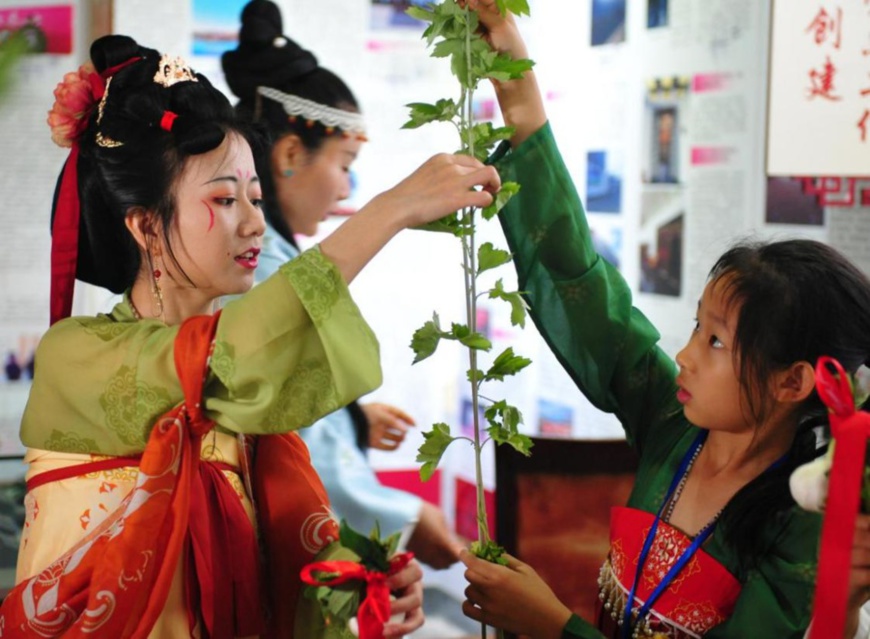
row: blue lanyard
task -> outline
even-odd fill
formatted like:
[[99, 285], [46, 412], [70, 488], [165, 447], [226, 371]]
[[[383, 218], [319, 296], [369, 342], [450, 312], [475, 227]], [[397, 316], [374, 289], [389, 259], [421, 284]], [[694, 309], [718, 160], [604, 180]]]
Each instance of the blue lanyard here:
[[[623, 639], [629, 639], [632, 625], [632, 610], [638, 585], [640, 581], [644, 565], [654, 540], [662, 513], [680, 481], [687, 471], [690, 462], [695, 453], [705, 440], [708, 434], [708, 430], [701, 430], [684, 456], [676, 473], [673, 478], [667, 493], [657, 513], [652, 526], [646, 537], [639, 559], [634, 581], [625, 606], [622, 635]], [[716, 522], [712, 521], [695, 538], [689, 547], [685, 549], [676, 562], [669, 570], [638, 612], [637, 619], [638, 623], [647, 615], [654, 603], [713, 532]]]

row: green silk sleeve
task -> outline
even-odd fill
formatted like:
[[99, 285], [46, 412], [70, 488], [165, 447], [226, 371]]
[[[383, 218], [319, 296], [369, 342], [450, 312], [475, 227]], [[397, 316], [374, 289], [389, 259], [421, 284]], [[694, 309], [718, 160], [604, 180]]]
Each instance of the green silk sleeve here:
[[675, 364], [658, 346], [659, 334], [642, 313], [633, 306], [630, 289], [616, 268], [597, 255], [582, 205], [547, 124], [516, 149], [495, 161], [503, 180], [516, 180], [522, 188], [501, 212], [500, 218], [517, 269], [519, 289], [526, 294], [533, 320], [554, 354], [586, 397], [599, 409], [616, 414], [625, 429], [629, 440], [641, 450], [648, 431], [682, 413], [675, 397]]
[[[333, 264], [315, 248], [281, 267], [277, 273], [224, 308], [219, 321], [204, 394], [205, 410], [221, 429], [239, 433], [271, 433], [291, 431], [307, 425], [377, 387], [381, 382], [378, 342], [349, 295], [346, 284]], [[183, 399], [174, 365], [173, 346], [178, 329], [154, 320], [134, 321], [123, 302], [108, 316], [71, 318], [53, 325], [38, 347], [35, 378], [22, 423], [21, 438], [26, 446], [65, 452], [123, 455], [141, 453], [155, 419]]]
[[769, 537], [769, 550], [764, 554], [758, 566], [748, 571], [733, 614], [724, 622], [713, 628], [705, 635], [705, 639], [732, 639], [736, 637], [774, 637], [785, 639], [802, 639], [810, 622], [822, 519], [819, 514], [804, 511], [795, 505], [787, 514], [785, 521], [776, 531], [769, 530], [762, 533]]
[[575, 614], [573, 614], [563, 629], [561, 639], [605, 639], [603, 634], [590, 624]]

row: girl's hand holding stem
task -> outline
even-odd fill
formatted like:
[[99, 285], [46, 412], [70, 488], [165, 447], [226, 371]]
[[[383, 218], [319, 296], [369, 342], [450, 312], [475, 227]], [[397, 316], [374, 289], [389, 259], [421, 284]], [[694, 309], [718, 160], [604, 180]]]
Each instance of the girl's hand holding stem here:
[[464, 614], [474, 620], [518, 634], [527, 635], [534, 639], [560, 639], [562, 632], [572, 613], [565, 605], [561, 603], [549, 587], [531, 567], [507, 554], [502, 555], [508, 562], [506, 566], [480, 559], [467, 550], [460, 552], [460, 559], [466, 566], [465, 576], [469, 583], [465, 592], [467, 600], [462, 605]]

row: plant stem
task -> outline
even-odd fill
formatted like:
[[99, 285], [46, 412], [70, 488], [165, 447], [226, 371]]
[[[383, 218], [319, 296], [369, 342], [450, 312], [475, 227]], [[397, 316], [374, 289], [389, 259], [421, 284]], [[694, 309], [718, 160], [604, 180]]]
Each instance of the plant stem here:
[[[469, 348], [469, 362], [472, 373], [471, 386], [474, 433], [475, 474], [476, 480], [478, 537], [480, 544], [487, 544], [490, 540], [485, 503], [482, 472], [481, 455], [482, 446], [480, 432], [479, 407], [477, 375], [477, 354], [475, 349]], [[477, 333], [476, 310], [476, 281], [477, 275], [475, 241], [475, 221], [473, 208], [469, 213], [468, 220], [471, 233], [467, 236], [463, 236], [463, 248], [465, 267], [467, 323], [472, 334]], [[466, 131], [467, 139], [464, 144], [470, 156], [475, 158], [473, 131], [473, 89], [471, 55], [471, 30], [466, 28], [466, 76], [469, 87], [463, 87], [460, 109], [462, 130]], [[481, 639], [486, 639], [486, 624], [481, 622]], [[467, 5], [464, 10], [467, 28], [469, 11]]]

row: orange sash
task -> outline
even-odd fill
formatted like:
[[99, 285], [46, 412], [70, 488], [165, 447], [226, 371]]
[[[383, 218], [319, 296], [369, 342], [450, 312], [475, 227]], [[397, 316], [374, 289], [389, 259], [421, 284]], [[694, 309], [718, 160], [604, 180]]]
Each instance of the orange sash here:
[[268, 559], [265, 569], [266, 591], [271, 612], [263, 639], [292, 639], [298, 599], [304, 586], [299, 574], [303, 567], [316, 559], [319, 552], [330, 543], [339, 539], [338, 525], [330, 514], [329, 501], [324, 486], [312, 465], [307, 447], [297, 433], [257, 437], [253, 468], [253, 489], [262, 539]]
[[[190, 507], [202, 508], [202, 495], [214, 497], [213, 491], [223, 492], [214, 470], [199, 467], [201, 437], [215, 425], [204, 417], [201, 407], [202, 391], [218, 315], [190, 318], [180, 327], [174, 350], [175, 364], [184, 395], [184, 403], [157, 419], [141, 458], [136, 486], [117, 509], [95, 530], [40, 573], [18, 584], [4, 600], [0, 613], [0, 628], [15, 637], [91, 637], [146, 638], [164, 608], [172, 579], [186, 543], [192, 545], [196, 559], [195, 568], [199, 573], [199, 597], [211, 595], [200, 591], [215, 567], [209, 560], [217, 554], [213, 531], [220, 526], [220, 514], [211, 509], [206, 523], [198, 522], [200, 528], [206, 528], [206, 542], [189, 537]], [[231, 610], [229, 628], [223, 627], [227, 610], [218, 610], [204, 616], [205, 632], [214, 636], [232, 636], [235, 627], [247, 632], [258, 627], [259, 619], [251, 619], [250, 609], [242, 612]], [[244, 595], [256, 598], [256, 558], [252, 567], [248, 565], [242, 581], [249, 589]], [[237, 521], [227, 524], [230, 539], [239, 528]], [[234, 516], [241, 504], [229, 504], [230, 516]], [[221, 608], [213, 603], [202, 602], [204, 608]], [[230, 607], [236, 608], [240, 602], [233, 600]]]
[[[700, 548], [656, 601], [650, 619], [650, 627], [654, 633], [665, 626], [675, 629], [677, 637], [699, 637], [732, 615], [742, 585], [723, 565]], [[609, 610], [621, 610], [636, 573], [638, 560], [647, 534], [650, 530], [655, 517], [652, 513], [625, 507], [614, 507], [611, 511], [611, 549], [608, 563], [604, 568], [611, 574], [602, 574], [602, 583], [611, 577], [615, 580], [613, 592], [604, 592], [603, 604], [610, 603], [608, 610], [600, 610], [599, 627], [609, 636], [616, 636], [616, 622], [612, 620]], [[682, 553], [691, 543], [690, 537], [661, 520], [636, 591], [637, 604], [643, 603]]]

